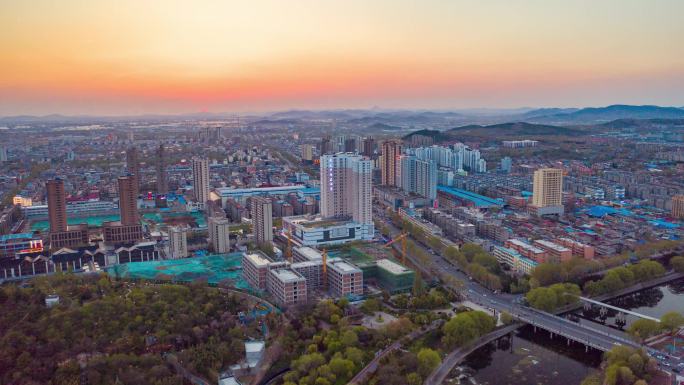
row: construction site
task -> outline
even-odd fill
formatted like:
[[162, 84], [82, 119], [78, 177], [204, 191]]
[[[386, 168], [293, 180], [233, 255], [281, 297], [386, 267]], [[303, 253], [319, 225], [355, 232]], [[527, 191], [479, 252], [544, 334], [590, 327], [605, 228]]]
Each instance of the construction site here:
[[242, 253], [232, 253], [223, 255], [211, 255], [200, 257], [170, 260], [160, 260], [119, 264], [106, 269], [107, 273], [115, 278], [138, 279], [167, 282], [188, 283], [202, 281], [210, 285], [231, 287], [243, 290], [254, 291], [241, 276], [242, 267], [241, 263]]

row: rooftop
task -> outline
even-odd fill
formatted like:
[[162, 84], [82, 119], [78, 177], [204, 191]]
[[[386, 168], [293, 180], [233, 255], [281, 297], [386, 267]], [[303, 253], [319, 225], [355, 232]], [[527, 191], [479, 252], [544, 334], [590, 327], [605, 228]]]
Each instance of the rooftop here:
[[536, 240], [535, 242], [548, 248], [555, 250], [559, 252], [568, 252], [571, 251], [567, 248], [549, 241], [543, 240]]
[[322, 254], [317, 250], [310, 247], [297, 247], [299, 248], [295, 248], [295, 252], [298, 253], [308, 260], [321, 260], [322, 258]]
[[248, 341], [246, 342], [245, 343], [245, 351], [248, 353], [260, 352], [261, 351], [265, 348], [265, 342], [263, 341]]
[[261, 254], [256, 253], [252, 253], [250, 254], [246, 254], [245, 253], [244, 258], [248, 259], [251, 263], [257, 266], [268, 266], [268, 265], [271, 261]]
[[316, 260], [318, 261], [312, 261], [296, 262], [291, 264], [290, 267], [294, 269], [304, 267], [309, 267], [322, 266], [322, 261], [320, 260]]
[[29, 233], [22, 233], [12, 234], [0, 235], [0, 242], [5, 242], [11, 240], [22, 239], [33, 238], [34, 236], [35, 235], [31, 232], [27, 232]]
[[381, 259], [376, 262], [378, 267], [380, 267], [394, 274], [402, 274], [409, 273], [412, 271], [403, 266], [388, 259]]
[[320, 188], [308, 187], [301, 185], [288, 185], [286, 186], [263, 187], [247, 188], [215, 188], [216, 193], [222, 197], [229, 197], [239, 195], [264, 194], [277, 194], [291, 192], [300, 192], [304, 194], [320, 194]]
[[271, 274], [275, 275], [278, 280], [285, 283], [291, 282], [295, 282], [305, 280], [305, 278], [300, 275], [296, 272], [290, 269], [286, 268], [277, 268], [279, 269], [270, 270]]
[[332, 269], [344, 274], [361, 272], [362, 271], [355, 266], [345, 261], [341, 260], [329, 260], [328, 262], [328, 266]]
[[348, 218], [323, 218], [319, 216], [312, 217], [310, 216], [302, 216], [298, 217], [290, 217], [284, 220], [293, 224], [309, 228], [316, 228], [331, 227], [335, 226], [344, 225], [352, 221]]
[[544, 250], [541, 249], [522, 241], [517, 239], [509, 239], [509, 242], [515, 245], [528, 250], [534, 253], [539, 254], [544, 253]]
[[458, 198], [470, 201], [474, 203], [478, 207], [482, 207], [503, 206], [503, 202], [499, 200], [491, 198], [478, 194], [469, 191], [451, 187], [439, 185], [437, 186], [437, 190], [457, 197]]
[[517, 251], [513, 249], [500, 246], [495, 246], [495, 249], [498, 249], [502, 251], [518, 258], [523, 258]]

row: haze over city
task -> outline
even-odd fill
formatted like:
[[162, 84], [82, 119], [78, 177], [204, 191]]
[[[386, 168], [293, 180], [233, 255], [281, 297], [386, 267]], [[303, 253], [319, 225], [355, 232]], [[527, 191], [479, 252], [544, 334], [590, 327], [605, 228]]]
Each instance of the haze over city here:
[[578, 107], [630, 104], [684, 105], [680, 94], [684, 84], [684, 51], [680, 37], [684, 35], [684, 3], [676, 0], [486, 1], [268, 1], [242, 2], [220, 1], [52, 1], [3, 1], [0, 5], [0, 45], [3, 51], [0, 67], [0, 115], [88, 114], [105, 115], [194, 112], [267, 111], [287, 109], [364, 108], [459, 109], [463, 108]]
[[120, 0], [0, 1], [0, 385], [684, 385], [684, 0], [252, 0]]

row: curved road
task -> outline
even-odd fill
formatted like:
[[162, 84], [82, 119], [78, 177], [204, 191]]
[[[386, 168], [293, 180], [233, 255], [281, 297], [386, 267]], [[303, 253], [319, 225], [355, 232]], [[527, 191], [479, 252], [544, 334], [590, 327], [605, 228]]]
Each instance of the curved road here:
[[[453, 284], [448, 281], [443, 284], [452, 289], [461, 291], [470, 301], [500, 312], [505, 311], [522, 321], [547, 330], [552, 333], [561, 335], [571, 340], [577, 341], [597, 349], [604, 351], [610, 350], [614, 345], [625, 345], [637, 348], [642, 346], [630, 340], [625, 336], [598, 330], [586, 325], [576, 323], [567, 319], [522, 305], [519, 301], [523, 296], [503, 293], [494, 293], [472, 280], [444, 257], [439, 253], [431, 253], [417, 241], [416, 246], [423, 248], [432, 258], [432, 265], [440, 271], [456, 278], [464, 282], [465, 287], [449, 287]], [[658, 362], [663, 366], [670, 368], [677, 365], [680, 361], [661, 352], [648, 348], [648, 352], [653, 356], [659, 357]], [[393, 237], [401, 232], [391, 221], [381, 209], [373, 212], [388, 225]], [[411, 255], [407, 255], [414, 265], [422, 265], [417, 261], [413, 260]]]
[[468, 355], [477, 349], [516, 330], [521, 325], [517, 324], [513, 324], [500, 329], [496, 330], [481, 337], [477, 340], [465, 346], [457, 348], [447, 355], [440, 366], [435, 369], [426, 379], [423, 384], [426, 385], [438, 385], [442, 384], [452, 369]]
[[407, 338], [409, 342], [419, 337], [442, 326], [444, 322], [441, 320], [435, 320], [427, 327], [420, 328], [411, 332], [408, 336], [401, 338], [382, 350], [376, 353], [375, 357], [355, 376], [348, 383], [348, 385], [358, 385], [364, 383], [366, 377], [372, 374], [378, 369], [380, 360], [391, 352], [401, 348], [403, 341]]

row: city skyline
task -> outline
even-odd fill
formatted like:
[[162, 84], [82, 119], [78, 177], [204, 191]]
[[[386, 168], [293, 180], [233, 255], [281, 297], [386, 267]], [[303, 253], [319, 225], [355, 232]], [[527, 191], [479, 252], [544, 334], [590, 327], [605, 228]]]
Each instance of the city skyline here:
[[680, 91], [684, 83], [684, 53], [675, 37], [684, 35], [684, 27], [678, 19], [684, 4], [674, 1], [539, 2], [530, 0], [512, 4], [508, 2], [434, 1], [420, 5], [407, 2], [302, 2], [295, 5], [271, 1], [247, 5], [218, 3], [185, 4], [178, 2], [115, 3], [45, 2], [7, 2], [0, 6], [0, 40], [5, 48], [0, 73], [0, 115], [51, 114], [123, 115], [152, 113], [258, 111], [306, 108], [420, 108], [431, 109], [601, 106], [615, 103], [684, 106]]

